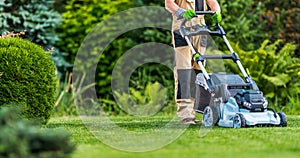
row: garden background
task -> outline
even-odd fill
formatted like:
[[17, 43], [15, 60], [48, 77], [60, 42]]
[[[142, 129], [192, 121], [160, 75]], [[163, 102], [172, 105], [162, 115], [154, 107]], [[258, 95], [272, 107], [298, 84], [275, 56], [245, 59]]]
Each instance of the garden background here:
[[[239, 0], [226, 1], [219, 0], [222, 11], [223, 21], [221, 22], [234, 49], [238, 53], [244, 67], [248, 69], [252, 77], [267, 97], [270, 106], [277, 111], [284, 111], [293, 120], [297, 120], [296, 115], [300, 114], [300, 34], [300, 7], [300, 2], [296, 0], [281, 1], [267, 0], [253, 0], [249, 1]], [[56, 66], [58, 81], [57, 91], [54, 97], [53, 110], [48, 127], [56, 127], [62, 124], [73, 124], [61, 118], [66, 116], [72, 118], [78, 115], [75, 102], [76, 96], [82, 92], [83, 88], [75, 91], [71, 88], [71, 77], [72, 69], [77, 52], [83, 40], [97, 24], [104, 21], [115, 14], [134, 7], [151, 6], [159, 6], [164, 7], [164, 1], [158, 0], [120, 0], [116, 1], [106, 0], [0, 0], [0, 34], [6, 36], [13, 32], [24, 32], [20, 37], [40, 46], [47, 52]], [[102, 65], [97, 67], [96, 81], [95, 85], [101, 107], [112, 116], [126, 116], [125, 112], [121, 110], [115, 102], [111, 88], [111, 78], [113, 69], [118, 59], [129, 49], [140, 44], [148, 42], [157, 42], [166, 44], [171, 46], [171, 35], [169, 30], [154, 28], [143, 28], [130, 31], [120, 36], [110, 44], [100, 58]], [[130, 92], [136, 103], [144, 105], [149, 101], [149, 88], [158, 82], [168, 89], [166, 99], [162, 113], [167, 116], [175, 114], [176, 109], [174, 98], [174, 83], [172, 70], [163, 65], [153, 63], [149, 63], [139, 67], [130, 77]], [[226, 67], [229, 71], [238, 73], [237, 69], [230, 63], [226, 63]], [[229, 53], [225, 47], [220, 45], [219, 49], [225, 53]], [[0, 104], [10, 104], [6, 102], [1, 99]], [[172, 19], [166, 19], [166, 23], [170, 23]], [[145, 57], [147, 57], [147, 52], [142, 52]], [[1, 69], [0, 76], [5, 71]], [[297, 121], [291, 124], [297, 126]], [[81, 136], [75, 137], [75, 142]], [[208, 25], [211, 19], [207, 19]], [[222, 41], [215, 39], [217, 43]], [[69, 129], [73, 129], [74, 123]], [[191, 128], [191, 132], [196, 130]]]

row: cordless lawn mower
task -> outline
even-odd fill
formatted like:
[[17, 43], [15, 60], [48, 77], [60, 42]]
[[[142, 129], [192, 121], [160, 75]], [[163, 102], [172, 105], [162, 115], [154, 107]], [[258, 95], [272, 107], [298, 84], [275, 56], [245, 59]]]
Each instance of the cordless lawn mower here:
[[[282, 112], [277, 113], [272, 109], [268, 107], [268, 102], [263, 94], [259, 89], [257, 85], [246, 72], [237, 54], [233, 49], [227, 39], [225, 31], [220, 24], [217, 24], [213, 30], [206, 26], [188, 27], [186, 25], [187, 20], [184, 19], [180, 27], [180, 34], [187, 42], [194, 56], [194, 59], [201, 68], [202, 73], [197, 74], [196, 81], [195, 103], [194, 107], [195, 111], [203, 114], [203, 125], [206, 127], [211, 127], [217, 125], [223, 127], [227, 127], [240, 128], [252, 126], [276, 126], [287, 127], [287, 120], [286, 115]], [[209, 35], [222, 37], [231, 54], [224, 54], [200, 55], [200, 53], [196, 51], [190, 39], [193, 36], [198, 36], [201, 35]], [[244, 78], [237, 74], [232, 74], [224, 72], [208, 73], [205, 68], [204, 63], [207, 60], [215, 60], [218, 59], [229, 59], [236, 63]], [[216, 12], [208, 11], [196, 11], [196, 15], [203, 15], [205, 14], [214, 15]]]

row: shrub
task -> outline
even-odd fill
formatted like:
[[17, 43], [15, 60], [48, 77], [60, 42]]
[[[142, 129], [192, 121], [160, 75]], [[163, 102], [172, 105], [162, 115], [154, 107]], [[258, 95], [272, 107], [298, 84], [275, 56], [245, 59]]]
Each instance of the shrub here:
[[153, 83], [153, 84], [149, 82], [145, 88], [141, 90], [135, 90], [134, 88], [130, 87], [130, 91], [131, 95], [127, 93], [122, 92], [124, 93], [121, 94], [116, 91], [114, 92], [120, 104], [121, 102], [122, 104], [122, 109], [128, 113], [133, 115], [142, 116], [148, 116], [153, 115], [160, 111], [163, 107], [164, 106], [167, 92], [167, 89], [162, 87], [158, 82]]
[[63, 130], [43, 129], [41, 131], [40, 127], [30, 122], [21, 119], [18, 115], [19, 111], [17, 109], [5, 107], [0, 108], [0, 131], [1, 129], [0, 138], [0, 157], [13, 158], [35, 158], [41, 157], [45, 158], [60, 157], [65, 157], [69, 155], [74, 149], [74, 145], [70, 143], [70, 135]]
[[[59, 40], [58, 36], [54, 30], [61, 24], [62, 18], [60, 14], [56, 11], [51, 8], [55, 0], [5, 0], [2, 2], [0, 2], [0, 35], [9, 32], [18, 32], [26, 30], [26, 34], [21, 36], [41, 46], [46, 49], [50, 49], [54, 48], [54, 44]], [[52, 59], [55, 63], [60, 77], [64, 76], [63, 75], [72, 65], [65, 61], [65, 54], [56, 48], [54, 53], [51, 54]]]
[[[291, 103], [298, 103], [294, 97], [297, 97], [300, 92], [300, 59], [292, 56], [296, 48], [295, 44], [287, 43], [282, 47], [279, 45], [284, 45], [279, 41], [271, 43], [267, 40], [262, 43], [260, 48], [256, 50], [250, 51], [245, 51], [240, 48], [238, 44], [233, 45], [234, 50], [238, 53], [245, 68], [248, 68], [251, 76], [256, 82], [261, 90], [262, 90], [267, 97], [269, 102], [274, 106], [279, 109], [285, 109], [286, 105], [291, 106]], [[237, 67], [230, 64], [229, 68], [238, 74]], [[288, 109], [297, 109], [296, 107], [290, 108]], [[300, 106], [295, 104], [292, 106]]]
[[29, 118], [38, 119], [45, 123], [49, 119], [53, 109], [55, 101], [55, 96], [57, 84], [57, 79], [56, 75], [55, 66], [50, 57], [41, 47], [27, 40], [19, 38], [0, 38], [0, 86], [0, 105], [4, 104], [17, 103], [21, 104], [25, 106], [25, 110], [24, 115]]

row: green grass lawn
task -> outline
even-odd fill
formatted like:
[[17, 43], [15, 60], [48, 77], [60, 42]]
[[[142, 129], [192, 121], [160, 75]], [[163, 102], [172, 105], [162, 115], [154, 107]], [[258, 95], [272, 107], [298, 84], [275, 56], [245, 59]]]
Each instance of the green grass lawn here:
[[[70, 156], [76, 158], [109, 158], [114, 157], [119, 158], [132, 157], [136, 158], [161, 157], [168, 157], [207, 158], [233, 158], [237, 157], [242, 158], [300, 158], [300, 116], [288, 116], [288, 127], [257, 127], [238, 129], [215, 127], [209, 130], [206, 136], [202, 136], [199, 134], [203, 128], [200, 129], [200, 125], [190, 125], [181, 136], [171, 143], [159, 149], [152, 151], [140, 153], [127, 152], [114, 149], [104, 144], [99, 140], [95, 138], [91, 132], [87, 129], [80, 118], [52, 118], [47, 126], [50, 128], [64, 128], [72, 134], [72, 142], [76, 144], [76, 151]], [[124, 116], [115, 116], [110, 118], [118, 125], [123, 128], [139, 131], [157, 128], [163, 126], [165, 122], [171, 120], [173, 116], [154, 116], [149, 119], [141, 119], [137, 122], [132, 117]]]

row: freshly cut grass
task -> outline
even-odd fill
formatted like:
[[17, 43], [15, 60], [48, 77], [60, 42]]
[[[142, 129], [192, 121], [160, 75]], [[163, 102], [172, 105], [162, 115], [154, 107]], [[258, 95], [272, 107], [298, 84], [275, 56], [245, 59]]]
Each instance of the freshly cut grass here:
[[[206, 131], [198, 125], [190, 125], [181, 136], [173, 142], [157, 150], [140, 153], [126, 152], [114, 149], [104, 144], [99, 140], [95, 138], [91, 132], [85, 127], [80, 118], [51, 118], [47, 126], [48, 128], [64, 128], [72, 134], [72, 140], [78, 147], [71, 157], [78, 158], [92, 158], [96, 157], [115, 158], [113, 157], [124, 158], [130, 157], [141, 158], [165, 157], [180, 158], [184, 157], [191, 158], [233, 158], [237, 157], [242, 158], [298, 158], [300, 155], [300, 116], [288, 116], [288, 127], [257, 127], [238, 129], [215, 127]], [[172, 120], [172, 116], [154, 116], [150, 118], [136, 118], [128, 116], [114, 116], [109, 118], [119, 126], [128, 130], [141, 131], [146, 131], [162, 127], [167, 122]], [[207, 132], [204, 136], [201, 134]]]

